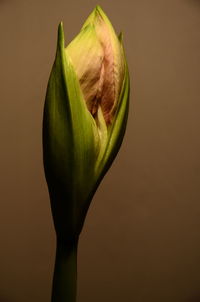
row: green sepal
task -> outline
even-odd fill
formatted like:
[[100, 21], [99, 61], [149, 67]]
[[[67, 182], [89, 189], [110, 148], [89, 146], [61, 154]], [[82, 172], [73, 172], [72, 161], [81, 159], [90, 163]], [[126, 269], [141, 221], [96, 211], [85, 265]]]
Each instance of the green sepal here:
[[44, 110], [43, 127], [43, 137], [44, 163], [45, 173], [50, 195], [52, 210], [55, 226], [57, 233], [67, 233], [71, 234], [79, 232], [79, 226], [82, 215], [82, 209], [91, 189], [93, 180], [93, 168], [97, 154], [95, 139], [95, 131], [96, 126], [93, 118], [87, 109], [74, 68], [65, 52], [63, 26], [61, 22], [58, 29], [58, 39], [56, 56], [48, 84]]

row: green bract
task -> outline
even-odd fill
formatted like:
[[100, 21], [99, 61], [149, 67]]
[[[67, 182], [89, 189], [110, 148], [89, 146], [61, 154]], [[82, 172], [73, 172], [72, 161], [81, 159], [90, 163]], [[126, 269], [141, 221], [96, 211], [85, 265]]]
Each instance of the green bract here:
[[78, 236], [82, 228], [86, 213], [92, 198], [101, 180], [109, 168], [121, 145], [125, 130], [128, 112], [129, 86], [129, 79], [127, 66], [122, 43], [122, 37], [117, 37], [110, 22], [100, 7], [97, 6], [86, 21], [77, 37], [65, 48], [63, 25], [59, 25], [56, 57], [49, 80], [45, 103], [43, 125], [43, 149], [45, 173], [50, 195], [53, 217], [57, 234], [60, 238], [71, 239]]

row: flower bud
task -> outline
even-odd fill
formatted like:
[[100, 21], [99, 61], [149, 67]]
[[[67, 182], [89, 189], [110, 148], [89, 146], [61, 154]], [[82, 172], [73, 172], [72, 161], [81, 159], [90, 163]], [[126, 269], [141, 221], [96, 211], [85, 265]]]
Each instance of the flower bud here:
[[48, 184], [54, 221], [57, 234], [65, 237], [78, 236], [82, 228], [86, 213], [92, 198], [99, 184], [115, 157], [120, 147], [124, 135], [128, 112], [129, 88], [129, 79], [127, 66], [122, 43], [122, 36], [118, 38], [109, 20], [101, 8], [97, 6], [85, 22], [80, 32], [70, 44], [65, 48], [63, 27], [62, 22], [59, 26], [58, 33], [57, 53], [48, 84], [44, 110], [43, 129], [43, 148], [45, 175]]

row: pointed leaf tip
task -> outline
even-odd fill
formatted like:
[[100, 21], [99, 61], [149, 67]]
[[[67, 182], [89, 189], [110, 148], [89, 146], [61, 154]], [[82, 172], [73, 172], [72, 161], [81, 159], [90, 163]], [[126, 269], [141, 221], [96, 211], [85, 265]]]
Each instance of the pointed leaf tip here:
[[64, 40], [64, 35], [63, 22], [61, 21], [58, 27], [58, 41], [59, 45], [64, 47], [65, 39]]
[[121, 44], [123, 41], [123, 33], [121, 31], [120, 34], [119, 33], [118, 38]]

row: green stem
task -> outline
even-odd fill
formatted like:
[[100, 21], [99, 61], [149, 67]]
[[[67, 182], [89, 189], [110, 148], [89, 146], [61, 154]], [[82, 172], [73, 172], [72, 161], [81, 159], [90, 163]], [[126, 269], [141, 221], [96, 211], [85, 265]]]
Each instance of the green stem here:
[[77, 252], [78, 240], [76, 240], [65, 242], [57, 240], [56, 256], [54, 273], [52, 291], [52, 298], [51, 302], [76, 302], [77, 279]]

